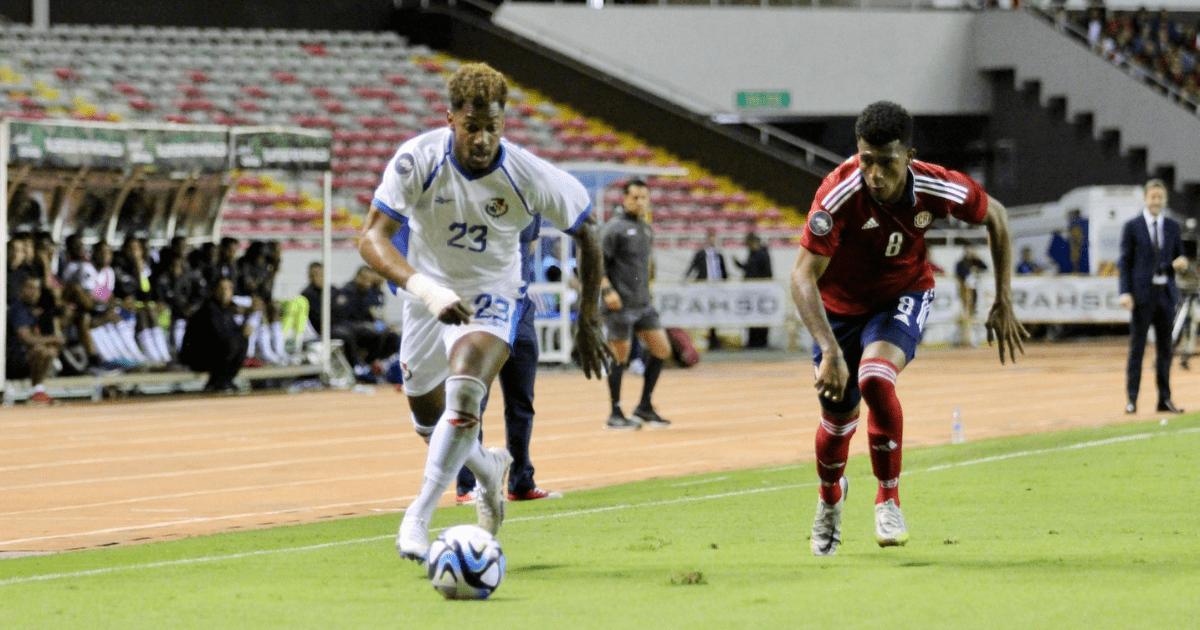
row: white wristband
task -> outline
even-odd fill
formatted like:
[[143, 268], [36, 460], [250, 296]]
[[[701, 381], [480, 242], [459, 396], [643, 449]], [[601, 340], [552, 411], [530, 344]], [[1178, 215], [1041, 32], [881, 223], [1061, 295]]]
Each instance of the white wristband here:
[[415, 273], [407, 281], [405, 289], [420, 299], [435, 317], [439, 316], [446, 309], [460, 300], [459, 296], [453, 291], [439, 285], [423, 274]]

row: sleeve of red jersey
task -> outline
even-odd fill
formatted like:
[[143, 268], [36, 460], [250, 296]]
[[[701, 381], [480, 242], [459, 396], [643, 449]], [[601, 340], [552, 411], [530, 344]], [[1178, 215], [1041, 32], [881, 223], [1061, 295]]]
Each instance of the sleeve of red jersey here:
[[962, 204], [954, 203], [950, 204], [950, 214], [954, 217], [972, 224], [977, 224], [983, 222], [988, 210], [988, 195], [978, 183], [969, 176], [958, 171], [946, 170], [946, 178], [953, 182], [966, 187], [968, 192], [967, 197]]
[[841, 180], [835, 177], [836, 172], [825, 178], [815, 195], [812, 204], [808, 213], [801, 238], [800, 245], [811, 252], [820, 256], [832, 257], [836, 247], [840, 226], [839, 222], [835, 221], [831, 212], [822, 206], [822, 202], [833, 188], [839, 184]]

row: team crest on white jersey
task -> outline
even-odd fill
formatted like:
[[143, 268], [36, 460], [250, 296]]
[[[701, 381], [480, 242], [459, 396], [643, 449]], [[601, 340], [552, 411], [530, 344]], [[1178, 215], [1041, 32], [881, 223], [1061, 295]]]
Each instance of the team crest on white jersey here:
[[870, 217], [868, 221], [863, 225], [862, 229], [865, 230], [869, 229], [878, 228], [879, 224], [875, 217]]
[[415, 161], [414, 156], [410, 153], [404, 153], [397, 157], [395, 164], [395, 168], [398, 173], [402, 175], [407, 175], [415, 168]]
[[498, 218], [504, 215], [508, 212], [508, 208], [506, 200], [503, 198], [497, 197], [491, 199], [485, 206], [485, 210], [487, 214], [495, 218]]
[[921, 211], [914, 217], [914, 225], [918, 228], [923, 228], [929, 225], [933, 219], [932, 214], [928, 211]]
[[822, 209], [809, 215], [808, 220], [809, 228], [814, 235], [819, 236], [823, 236], [829, 233], [833, 226], [832, 218], [830, 214]]

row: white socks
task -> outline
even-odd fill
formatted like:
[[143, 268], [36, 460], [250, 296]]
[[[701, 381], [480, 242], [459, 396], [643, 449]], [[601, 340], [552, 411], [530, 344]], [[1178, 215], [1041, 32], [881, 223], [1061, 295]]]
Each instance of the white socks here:
[[[466, 376], [450, 376], [445, 383], [446, 407], [430, 437], [423, 484], [420, 494], [408, 508], [406, 514], [413, 514], [428, 521], [446, 487], [453, 481], [461, 467], [465, 464], [474, 471], [485, 461], [482, 447], [478, 439], [480, 428], [479, 421], [480, 403], [487, 390], [486, 385], [477, 378]], [[475, 421], [464, 424], [454, 424], [464, 418], [470, 418]]]

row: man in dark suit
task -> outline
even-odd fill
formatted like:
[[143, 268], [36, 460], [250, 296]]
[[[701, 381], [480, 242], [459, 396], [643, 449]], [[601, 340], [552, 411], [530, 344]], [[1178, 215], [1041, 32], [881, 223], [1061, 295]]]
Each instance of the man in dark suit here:
[[[694, 256], [691, 264], [685, 273], [685, 278], [693, 278], [698, 281], [724, 281], [727, 277], [724, 255], [716, 247], [716, 230], [708, 227], [705, 246], [697, 251]], [[715, 328], [709, 328], [708, 343], [709, 350], [717, 350], [722, 346]]]
[[706, 239], [705, 246], [697, 251], [694, 256], [691, 264], [685, 273], [685, 277], [701, 281], [706, 280], [720, 281], [727, 278], [726, 267], [723, 254], [716, 247], [716, 233], [713, 228], [709, 228], [706, 233]]
[[1118, 267], [1121, 307], [1132, 310], [1129, 354], [1126, 368], [1128, 401], [1125, 413], [1135, 414], [1148, 329], [1154, 326], [1156, 339], [1156, 381], [1158, 392], [1157, 410], [1175, 413], [1183, 412], [1171, 400], [1169, 372], [1172, 359], [1171, 334], [1178, 292], [1174, 279], [1176, 271], [1186, 268], [1187, 260], [1183, 255], [1180, 224], [1164, 215], [1168, 194], [1164, 181], [1153, 179], [1146, 183], [1144, 192], [1145, 206], [1142, 212], [1125, 223], [1122, 230]]

